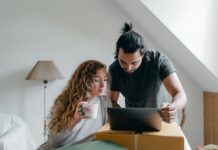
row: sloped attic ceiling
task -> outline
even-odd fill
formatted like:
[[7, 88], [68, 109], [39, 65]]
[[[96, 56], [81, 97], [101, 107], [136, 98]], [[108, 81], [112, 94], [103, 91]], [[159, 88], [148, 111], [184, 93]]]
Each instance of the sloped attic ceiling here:
[[139, 25], [151, 38], [155, 40], [156, 43], [158, 43], [168, 56], [173, 59], [173, 61], [181, 67], [190, 77], [192, 79], [199, 84], [204, 91], [210, 91], [217, 92], [218, 90], [218, 80], [214, 74], [183, 44], [157, 17], [139, 0], [127, 0], [123, 1], [119, 0], [114, 0], [121, 8], [122, 9]]

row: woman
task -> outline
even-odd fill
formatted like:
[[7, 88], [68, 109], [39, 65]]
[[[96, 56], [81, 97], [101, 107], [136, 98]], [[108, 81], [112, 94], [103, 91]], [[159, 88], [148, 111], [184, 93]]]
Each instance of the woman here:
[[[65, 89], [58, 97], [55, 101], [51, 111], [50, 117], [50, 121], [48, 125], [49, 131], [48, 142], [43, 144], [40, 148], [43, 149], [56, 149], [62, 147], [66, 147], [72, 145], [78, 144], [86, 141], [90, 141], [94, 139], [94, 135], [96, 131], [106, 123], [107, 119], [107, 115], [106, 108], [111, 106], [111, 102], [104, 96], [106, 92], [107, 86], [107, 76], [106, 66], [100, 62], [95, 60], [88, 60], [79, 65], [72, 76]], [[96, 103], [99, 104], [98, 115], [97, 119], [86, 119], [86, 116], [82, 114], [81, 107], [84, 102], [90, 104]]]

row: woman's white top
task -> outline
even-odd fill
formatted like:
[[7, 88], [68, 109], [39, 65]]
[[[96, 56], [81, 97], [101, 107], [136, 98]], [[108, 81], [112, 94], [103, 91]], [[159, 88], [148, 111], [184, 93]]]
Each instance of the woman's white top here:
[[98, 113], [97, 119], [83, 119], [72, 129], [62, 129], [55, 137], [51, 138], [49, 138], [49, 143], [55, 148], [61, 148], [77, 144], [88, 141], [90, 141], [94, 140], [94, 136], [96, 131], [104, 125], [108, 119], [107, 114], [107, 107], [111, 107], [111, 103], [110, 100], [107, 99], [106, 96], [97, 96], [99, 97], [95, 97], [87, 102], [90, 104], [99, 104]]

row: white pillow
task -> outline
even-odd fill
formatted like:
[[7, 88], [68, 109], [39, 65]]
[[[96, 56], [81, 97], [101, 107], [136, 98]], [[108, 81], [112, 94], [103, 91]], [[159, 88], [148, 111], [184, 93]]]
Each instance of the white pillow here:
[[0, 137], [4, 134], [9, 130], [11, 129], [13, 125], [12, 116], [12, 115], [1, 113], [0, 114]]

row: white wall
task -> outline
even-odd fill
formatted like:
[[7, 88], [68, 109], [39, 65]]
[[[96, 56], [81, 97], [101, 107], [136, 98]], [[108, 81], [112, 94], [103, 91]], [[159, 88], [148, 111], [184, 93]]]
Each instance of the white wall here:
[[[66, 0], [62, 1], [54, 0], [39, 0], [35, 1], [23, 0], [18, 1], [14, 0], [8, 0], [6, 1], [0, 0], [0, 41], [1, 39], [0, 50], [1, 53], [0, 58], [1, 61], [0, 66], [1, 70], [0, 75], [0, 111], [8, 113], [16, 114], [23, 118], [27, 123], [31, 130], [38, 145], [42, 142], [43, 126], [43, 84], [39, 81], [26, 81], [25, 78], [37, 60], [53, 59], [54, 61], [66, 78], [65, 80], [59, 80], [48, 83], [47, 98], [48, 103], [47, 110], [49, 110], [56, 96], [60, 93], [63, 88], [78, 64], [87, 59], [97, 59], [102, 61], [109, 65], [113, 60], [113, 55], [115, 48], [115, 44], [124, 21], [133, 22], [136, 30], [143, 34], [150, 44], [154, 46], [156, 45], [137, 25], [118, 5], [112, 1], [104, 0], [94, 0], [90, 1], [82, 0]], [[184, 128], [188, 138], [195, 143], [201, 143], [202, 135], [198, 134], [192, 134], [195, 130], [202, 131], [202, 127], [198, 125], [195, 129], [190, 129], [189, 126], [197, 123], [202, 124], [202, 120], [197, 116], [201, 116], [202, 108], [201, 89], [187, 77], [185, 73], [181, 71], [179, 74], [183, 84], [187, 91], [191, 102], [187, 105], [190, 118], [195, 117], [196, 120], [189, 119]], [[197, 108], [192, 106], [198, 106]]]
[[196, 0], [167, 0], [163, 1], [157, 0], [141, 0], [161, 21], [161, 22], [165, 24], [174, 35], [193, 53], [201, 61], [202, 61], [215, 76], [218, 77], [218, 68], [216, 64], [218, 52], [217, 50], [218, 44], [217, 45], [218, 31], [218, 27], [217, 29], [218, 21], [217, 22], [218, 14], [218, 0], [200, 0], [202, 1]]
[[203, 124], [204, 122], [203, 103], [203, 90], [197, 85], [199, 84], [194, 83], [192, 79], [188, 78], [181, 69], [177, 67], [177, 72], [180, 79], [187, 95], [187, 98], [188, 102], [186, 106], [186, 109], [187, 119], [183, 128], [182, 129], [191, 146], [193, 150], [196, 149], [197, 146], [205, 144], [204, 143], [204, 128]]
[[63, 88], [78, 64], [87, 59], [97, 59], [102, 61], [109, 65], [113, 60], [113, 55], [115, 48], [115, 43], [119, 35], [123, 22], [130, 19], [119, 11], [118, 7], [112, 3], [106, 0], [95, 0], [91, 1], [79, 0], [73, 0], [57, 1], [51, 0], [47, 1], [41, 0], [36, 1], [22, 0], [18, 2], [15, 0], [10, 0], [6, 1], [0, 1], [0, 37], [1, 41], [0, 48], [1, 53], [0, 58], [1, 61], [0, 66], [1, 70], [0, 77], [0, 111], [4, 112], [16, 114], [23, 118], [28, 124], [38, 144], [42, 142], [43, 126], [43, 85], [41, 81], [26, 81], [25, 78], [38, 59], [39, 60], [53, 59], [66, 78], [66, 79], [48, 83], [47, 94], [47, 99], [48, 103], [47, 110], [49, 110], [56, 96], [60, 93]]

